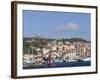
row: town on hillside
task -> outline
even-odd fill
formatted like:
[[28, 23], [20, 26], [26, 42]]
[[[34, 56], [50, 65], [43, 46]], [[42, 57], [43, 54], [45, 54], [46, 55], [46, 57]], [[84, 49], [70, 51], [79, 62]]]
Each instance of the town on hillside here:
[[71, 62], [75, 61], [79, 62], [87, 60], [90, 60], [91, 56], [91, 42], [89, 41], [83, 40], [85, 39], [78, 38], [62, 39], [58, 39], [44, 38], [36, 37], [33, 37], [29, 38], [23, 38], [23, 63], [24, 67], [28, 65], [29, 63], [33, 65], [34, 66], [36, 66], [44, 64], [48, 64], [48, 66], [50, 66], [55, 63], [57, 62], [59, 63], [64, 62], [68, 63], [66, 62]]

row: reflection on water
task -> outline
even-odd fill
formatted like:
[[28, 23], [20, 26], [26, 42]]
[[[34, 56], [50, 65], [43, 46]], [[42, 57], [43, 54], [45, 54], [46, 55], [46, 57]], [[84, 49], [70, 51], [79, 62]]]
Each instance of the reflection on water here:
[[31, 69], [44, 68], [53, 68], [66, 67], [76, 67], [87, 66], [91, 66], [91, 61], [72, 61], [70, 62], [54, 62], [51, 64], [46, 63], [42, 64], [35, 64], [29, 63], [23, 66], [23, 69]]

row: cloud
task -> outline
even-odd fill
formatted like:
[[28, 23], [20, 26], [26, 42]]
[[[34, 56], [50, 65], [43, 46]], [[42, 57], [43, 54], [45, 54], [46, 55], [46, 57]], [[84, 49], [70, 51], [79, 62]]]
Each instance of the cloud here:
[[71, 31], [76, 31], [80, 29], [80, 25], [79, 25], [75, 23], [71, 23], [73, 22], [66, 24], [67, 25], [63, 25], [61, 26], [56, 28], [55, 31], [62, 32], [70, 30]]

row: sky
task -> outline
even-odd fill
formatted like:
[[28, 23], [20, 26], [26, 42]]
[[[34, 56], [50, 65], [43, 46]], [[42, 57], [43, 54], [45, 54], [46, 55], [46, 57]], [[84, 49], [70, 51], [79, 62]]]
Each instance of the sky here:
[[66, 39], [71, 38], [82, 38], [86, 40], [90, 40], [91, 30], [91, 14], [89, 13], [81, 13], [77, 12], [79, 13], [71, 12], [64, 12], [48, 11], [41, 11], [27, 10], [23, 10], [23, 37], [31, 37], [38, 36], [48, 38], [53, 38], [57, 39], [66, 38]]

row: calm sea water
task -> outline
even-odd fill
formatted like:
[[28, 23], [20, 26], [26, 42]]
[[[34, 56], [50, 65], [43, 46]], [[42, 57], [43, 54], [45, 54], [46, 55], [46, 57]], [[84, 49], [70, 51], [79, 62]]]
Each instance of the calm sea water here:
[[79, 61], [75, 62], [76, 61], [72, 62], [58, 62], [51, 64], [53, 65], [44, 64], [38, 65], [28, 64], [28, 65], [23, 67], [23, 69], [32, 69], [45, 68], [54, 68], [67, 67], [78, 67], [87, 66], [91, 66], [91, 61], [81, 61], [77, 62]]

